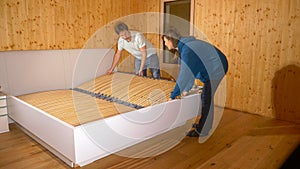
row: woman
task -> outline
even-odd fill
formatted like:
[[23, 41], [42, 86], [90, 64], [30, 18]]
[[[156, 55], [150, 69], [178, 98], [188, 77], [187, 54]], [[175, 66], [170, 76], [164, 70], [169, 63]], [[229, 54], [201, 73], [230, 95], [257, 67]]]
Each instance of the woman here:
[[199, 79], [204, 84], [201, 97], [202, 104], [201, 117], [198, 123], [193, 124], [194, 129], [189, 131], [186, 135], [192, 137], [206, 136], [208, 135], [213, 123], [214, 105], [214, 95], [221, 81], [227, 72], [228, 68], [228, 63], [225, 55], [218, 49], [212, 45], [206, 42], [199, 40], [192, 36], [186, 37], [181, 37], [180, 33], [176, 29], [172, 28], [165, 33], [162, 37], [164, 41], [165, 45], [170, 50], [174, 49], [177, 50], [181, 58], [181, 66], [179, 75], [176, 84], [172, 93], [171, 92], [170, 100], [174, 99], [178, 96], [180, 96], [183, 92], [188, 91], [192, 88], [195, 78]]

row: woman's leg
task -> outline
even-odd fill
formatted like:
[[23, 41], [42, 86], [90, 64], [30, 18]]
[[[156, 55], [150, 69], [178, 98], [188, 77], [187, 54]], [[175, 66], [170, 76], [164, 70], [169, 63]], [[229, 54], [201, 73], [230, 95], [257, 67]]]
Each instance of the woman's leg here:
[[[202, 103], [201, 117], [198, 124], [196, 125], [196, 129], [199, 135], [208, 135], [209, 131], [212, 127], [213, 117], [213, 94], [210, 81], [209, 81], [205, 83], [204, 84], [202, 91], [201, 99]], [[203, 129], [204, 127], [204, 131]]]
[[193, 130], [187, 133], [187, 136], [194, 137], [201, 136], [205, 136], [209, 134], [209, 133], [212, 128], [214, 116], [214, 96], [219, 84], [220, 84], [221, 80], [212, 80], [207, 82], [205, 82], [203, 87], [201, 97], [202, 105], [201, 112], [198, 114], [201, 114], [201, 117], [198, 124], [193, 125], [194, 128], [195, 126], [195, 130]]
[[199, 119], [199, 123], [196, 128], [197, 130], [200, 134], [200, 136], [204, 136], [209, 134], [210, 130], [212, 129], [214, 117], [214, 96], [219, 85], [221, 81], [222, 80], [212, 80], [207, 83], [204, 84], [202, 96], [202, 115], [200, 121]]

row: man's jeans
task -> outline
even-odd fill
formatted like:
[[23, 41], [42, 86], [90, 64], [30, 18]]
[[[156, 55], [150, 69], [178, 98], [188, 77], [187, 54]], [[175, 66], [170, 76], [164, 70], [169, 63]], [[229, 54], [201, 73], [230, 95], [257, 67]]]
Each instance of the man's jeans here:
[[[143, 71], [143, 76], [147, 76], [147, 69], [148, 67], [154, 79], [160, 79], [160, 69], [159, 62], [157, 54], [154, 54], [152, 55], [146, 59], [146, 61]], [[142, 60], [136, 59], [135, 60], [135, 67], [136, 73], [137, 75], [140, 68], [141, 62], [141, 61]]]

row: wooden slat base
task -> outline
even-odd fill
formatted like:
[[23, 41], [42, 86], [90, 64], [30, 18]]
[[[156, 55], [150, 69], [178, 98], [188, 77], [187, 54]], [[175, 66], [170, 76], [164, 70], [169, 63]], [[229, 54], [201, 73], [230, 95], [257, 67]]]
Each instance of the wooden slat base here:
[[78, 125], [108, 117], [131, 111], [135, 110], [135, 109], [127, 106], [110, 102], [92, 97], [89, 95], [82, 93], [70, 90], [56, 90], [52, 91], [42, 92], [19, 96], [18, 98], [38, 108], [59, 119], [74, 126], [78, 126]]
[[[36, 107], [65, 122], [75, 126], [104, 118], [135, 110], [136, 109], [120, 104], [107, 101], [93, 97], [87, 93], [83, 93], [72, 90], [55, 90], [51, 91], [47, 91], [18, 96], [18, 98]], [[113, 73], [115, 74], [100, 76], [95, 79], [85, 83], [77, 88], [88, 92], [104, 94], [108, 96], [117, 98], [120, 100], [145, 107], [161, 103], [166, 102], [175, 84], [174, 82], [165, 80], [156, 80], [124, 73]]]

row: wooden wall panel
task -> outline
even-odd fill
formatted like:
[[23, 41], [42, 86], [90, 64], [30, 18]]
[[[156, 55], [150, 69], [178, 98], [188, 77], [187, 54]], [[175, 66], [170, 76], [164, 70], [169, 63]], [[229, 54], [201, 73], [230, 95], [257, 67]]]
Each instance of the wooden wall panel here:
[[[226, 106], [235, 109], [270, 117], [277, 117], [281, 119], [299, 122], [298, 109], [294, 109], [295, 105], [300, 105], [297, 96], [299, 89], [290, 84], [298, 84], [295, 77], [299, 77], [300, 57], [299, 37], [300, 33], [299, 16], [300, 4], [299, 0], [250, 0], [246, 1], [232, 0], [219, 1], [215, 0], [195, 0], [195, 13], [194, 18], [196, 28], [203, 32], [210, 42], [216, 45], [229, 57], [229, 71], [226, 77], [227, 87], [226, 93], [227, 97]], [[113, 30], [113, 22], [120, 18], [128, 22], [129, 27], [145, 32], [148, 39], [157, 47], [159, 46], [159, 35], [150, 32], [159, 32], [159, 17], [141, 17], [142, 12], [159, 12], [160, 0], [147, 0], [143, 1], [137, 0], [102, 0], [98, 1], [88, 0], [67, 0], [63, 1], [53, 0], [0, 0], [0, 51], [15, 50], [67, 49], [82, 48], [100, 48], [104, 47], [115, 48], [117, 37]], [[122, 58], [121, 70], [130, 72], [134, 71], [133, 60], [126, 51]], [[128, 15], [140, 13], [138, 17]], [[288, 91], [286, 92], [279, 92], [278, 88]], [[201, 36], [196, 32], [197, 37]]]
[[[0, 51], [15, 50], [30, 50], [53, 49], [71, 49], [84, 47], [87, 40], [90, 39], [93, 34], [107, 24], [119, 18], [138, 13], [145, 12], [158, 12], [159, 10], [160, 0], [147, 0], [142, 3], [138, 0], [100, 0], [98, 1], [90, 0], [10, 0], [0, 0], [0, 34], [1, 38], [0, 43]], [[105, 36], [101, 37], [101, 41], [97, 40], [92, 43], [90, 42], [87, 47], [108, 46], [104, 43], [111, 38], [113, 42], [116, 35], [112, 30], [112, 34], [105, 34]], [[153, 22], [151, 26], [158, 27], [159, 21], [157, 21], [157, 25]], [[141, 18], [135, 22], [136, 26], [142, 20]], [[112, 26], [107, 28], [113, 28]]]
[[[248, 112], [270, 117], [278, 117], [282, 119], [282, 115], [286, 117], [285, 120], [300, 122], [299, 113], [291, 107], [278, 110], [276, 108], [283, 100], [287, 99], [293, 105], [300, 104], [298, 99], [291, 99], [299, 96], [295, 95], [299, 89], [287, 87], [285, 96], [274, 104], [274, 98], [277, 94], [275, 90], [279, 84], [274, 83], [275, 75], [286, 67], [292, 65], [293, 70], [289, 70], [291, 74], [300, 73], [295, 69], [300, 69], [300, 51], [299, 40], [300, 36], [299, 32], [300, 22], [300, 0], [289, 0], [285, 1], [281, 0], [250, 0], [246, 1], [234, 0], [215, 1], [207, 0], [196, 0], [195, 9], [195, 26], [200, 30], [208, 37], [209, 41], [218, 47], [228, 56], [229, 62], [229, 71], [226, 78], [227, 82], [227, 99], [226, 106], [235, 109]], [[289, 83], [298, 83], [290, 79], [283, 78], [275, 82], [281, 83], [284, 81], [289, 81]], [[295, 92], [288, 92], [293, 89]]]
[[[0, 2], [0, 51], [15, 50], [33, 50], [56, 49], [98, 48], [112, 48], [116, 49], [117, 37], [114, 31], [114, 24], [119, 20], [125, 21], [128, 25], [130, 29], [135, 29], [143, 32], [152, 31], [158, 33], [159, 29], [159, 18], [155, 17], [146, 16], [144, 12], [159, 12], [160, 8], [160, 0], [147, 0], [142, 3], [138, 0], [101, 0], [99, 1], [89, 0], [1, 0]], [[129, 72], [134, 72], [134, 59], [128, 53], [124, 52], [119, 65], [119, 70]], [[159, 45], [159, 37], [157, 34], [153, 35], [150, 34], [146, 36], [157, 48]]]

